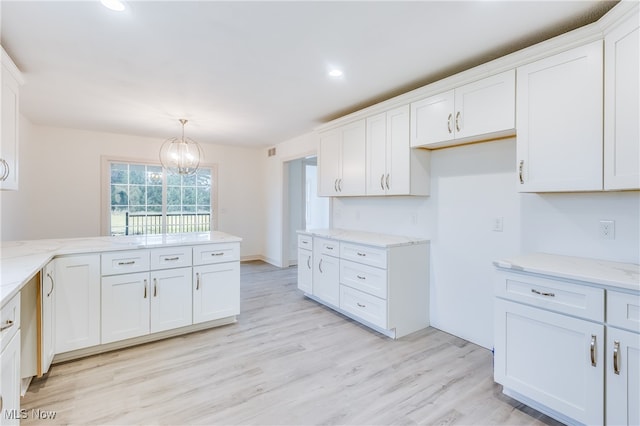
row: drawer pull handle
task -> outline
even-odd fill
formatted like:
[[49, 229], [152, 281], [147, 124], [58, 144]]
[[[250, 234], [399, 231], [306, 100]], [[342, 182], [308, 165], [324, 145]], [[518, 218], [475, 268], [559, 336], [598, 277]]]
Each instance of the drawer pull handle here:
[[196, 273], [196, 290], [199, 290], [200, 284], [200, 273]]
[[594, 368], [597, 364], [596, 359], [596, 335], [591, 335], [590, 350], [590, 354], [591, 364]]
[[356, 302], [357, 306], [362, 308], [366, 308], [366, 305], [362, 304], [358, 302]]
[[332, 246], [326, 246], [326, 249], [328, 250], [332, 250], [335, 248]]
[[361, 280], [366, 280], [366, 277], [365, 276], [357, 275], [357, 278]]
[[554, 293], [546, 292], [541, 292], [537, 290], [533, 289], [531, 289], [531, 292], [542, 296], [551, 297], [555, 297], [555, 295]]
[[619, 352], [620, 346], [620, 342], [618, 341], [614, 341], [613, 360], [613, 364], [614, 372], [616, 375], [620, 375], [620, 356]]
[[47, 273], [47, 277], [50, 279], [51, 283], [51, 288], [49, 292], [47, 293], [46, 297], [50, 297], [54, 289], [55, 284], [53, 279], [50, 273]]
[[224, 252], [218, 252], [214, 253], [211, 253], [211, 256], [220, 256], [224, 254]]
[[10, 320], [6, 320], [6, 325], [4, 325], [0, 327], [0, 331], [3, 331], [10, 328], [14, 325], [14, 321]]
[[357, 255], [362, 257], [366, 257], [366, 253], [357, 252]]
[[304, 240], [303, 242], [302, 240], [302, 244], [306, 244], [304, 245], [308, 244], [308, 241]]
[[125, 265], [132, 265], [136, 263], [135, 260], [131, 260], [133, 261], [129, 261], [123, 262], [124, 261], [118, 262], [118, 265], [122, 266]]
[[174, 261], [179, 260], [179, 256], [174, 256], [176, 257], [166, 257], [165, 256], [164, 261]]

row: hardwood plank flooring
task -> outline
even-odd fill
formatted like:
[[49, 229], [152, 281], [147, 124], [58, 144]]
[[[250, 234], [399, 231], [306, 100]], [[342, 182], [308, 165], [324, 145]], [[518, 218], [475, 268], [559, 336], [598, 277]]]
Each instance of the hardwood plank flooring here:
[[[433, 328], [424, 330], [394, 341], [306, 298], [296, 288], [296, 267], [280, 269], [261, 262], [246, 262], [241, 266], [241, 313], [237, 323], [221, 327], [54, 365], [46, 377], [35, 379], [21, 403], [28, 416], [21, 424], [141, 424], [370, 425], [402, 424], [515, 425], [556, 425], [556, 421], [503, 395], [492, 379], [492, 355], [488, 350]], [[33, 414], [33, 409], [57, 412], [53, 420], [37, 420]]]

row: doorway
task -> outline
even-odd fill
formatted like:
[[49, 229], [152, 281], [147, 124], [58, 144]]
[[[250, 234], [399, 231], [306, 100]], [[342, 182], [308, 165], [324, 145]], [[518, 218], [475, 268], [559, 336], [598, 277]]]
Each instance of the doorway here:
[[285, 224], [283, 228], [284, 232], [283, 239], [283, 262], [285, 266], [297, 265], [297, 231], [304, 229], [320, 229], [329, 227], [330, 207], [329, 198], [317, 196], [318, 173], [316, 156], [309, 156], [304, 158], [293, 160], [285, 163], [285, 185], [286, 191], [284, 211]]

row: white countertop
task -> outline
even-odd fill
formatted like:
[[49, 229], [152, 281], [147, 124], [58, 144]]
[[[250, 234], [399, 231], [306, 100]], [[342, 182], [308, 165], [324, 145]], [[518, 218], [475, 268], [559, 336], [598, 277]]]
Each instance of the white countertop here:
[[427, 243], [430, 241], [425, 239], [405, 236], [400, 236], [377, 233], [339, 229], [313, 229], [311, 230], [301, 230], [297, 232], [300, 234], [309, 235], [368, 245], [386, 248], [406, 245]]
[[636, 264], [607, 261], [602, 260], [541, 253], [534, 253], [494, 262], [498, 268], [534, 273], [614, 287], [629, 290], [640, 291], [640, 265]]
[[56, 256], [89, 253], [96, 253], [132, 249], [153, 248], [169, 246], [232, 242], [242, 242], [241, 238], [221, 232], [214, 231], [209, 233], [164, 234], [133, 236], [98, 237], [84, 238], [13, 241], [0, 243], [0, 307], [17, 293], [48, 262]]

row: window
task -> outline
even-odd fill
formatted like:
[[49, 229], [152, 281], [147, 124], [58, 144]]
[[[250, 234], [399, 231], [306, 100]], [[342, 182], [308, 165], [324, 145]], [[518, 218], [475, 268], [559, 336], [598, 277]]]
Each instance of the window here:
[[108, 235], [137, 235], [167, 233], [208, 232], [215, 229], [214, 188], [216, 177], [216, 167], [202, 167], [193, 175], [186, 176], [174, 175], [165, 172], [160, 165], [148, 163], [107, 160], [109, 204], [107, 218]]

